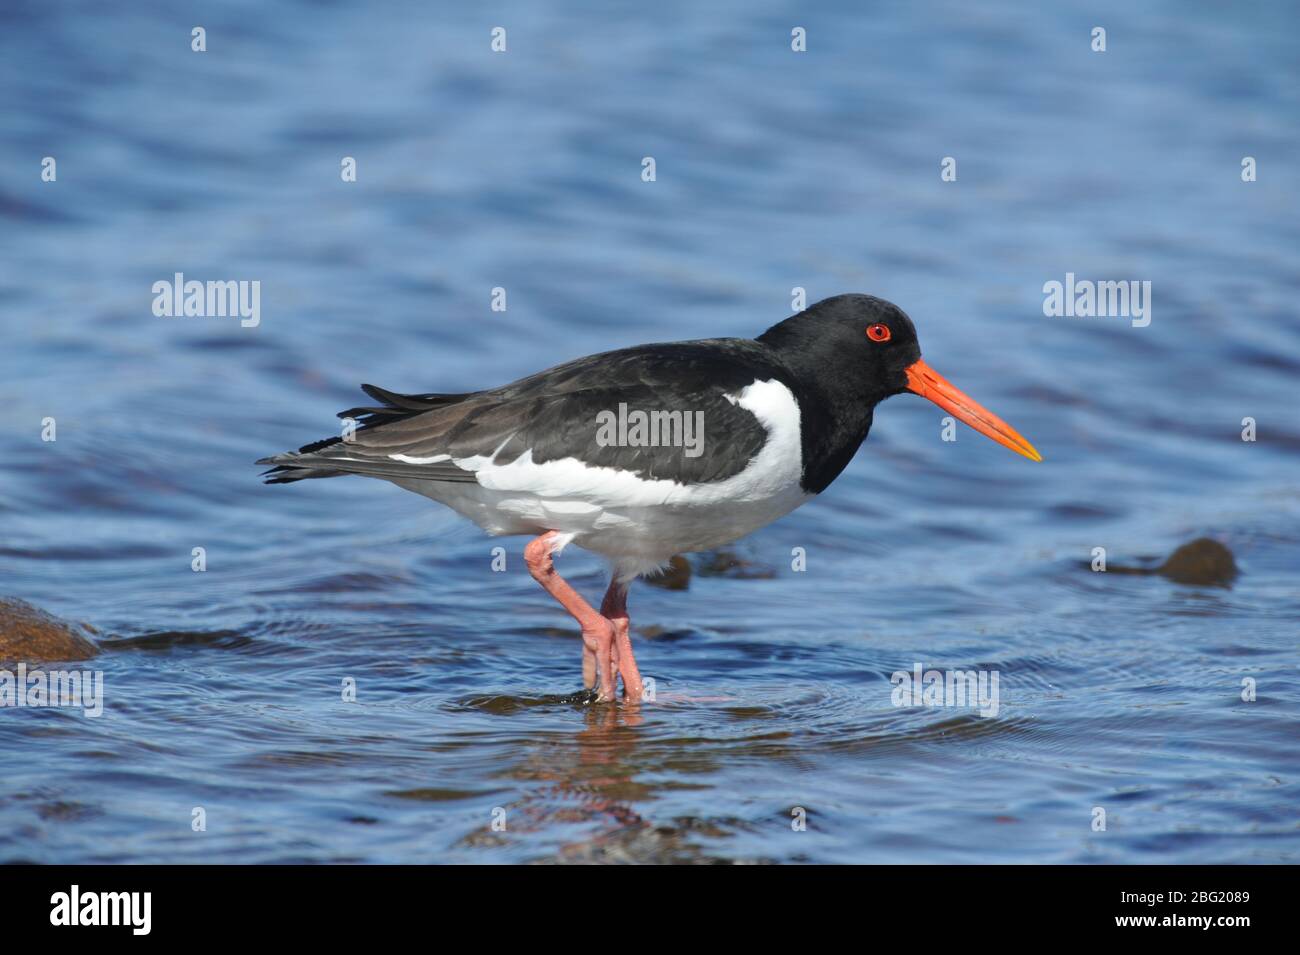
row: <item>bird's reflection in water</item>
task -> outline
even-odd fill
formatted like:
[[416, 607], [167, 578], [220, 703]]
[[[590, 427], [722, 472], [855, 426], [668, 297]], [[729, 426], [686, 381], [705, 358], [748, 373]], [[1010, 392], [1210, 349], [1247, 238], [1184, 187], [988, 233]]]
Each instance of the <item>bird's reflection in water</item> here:
[[576, 733], [542, 735], [532, 741], [520, 762], [504, 773], [514, 781], [539, 783], [504, 805], [503, 823], [487, 824], [465, 837], [464, 844], [471, 846], [503, 846], [511, 841], [511, 836], [530, 834], [581, 826], [583, 837], [558, 844], [558, 862], [575, 854], [590, 854], [606, 843], [627, 842], [629, 835], [652, 828], [650, 823], [633, 804], [651, 794], [651, 787], [634, 782], [634, 758], [639, 742], [638, 728], [646, 722], [642, 705], [588, 705], [581, 710], [581, 727]]
[[[581, 728], [569, 734], [552, 733], [532, 739], [525, 757], [503, 774], [515, 782], [538, 783], [504, 806], [504, 826], [495, 831], [487, 824], [461, 842], [470, 847], [507, 847], [517, 838], [537, 843], [539, 834], [548, 847], [529, 861], [548, 863], [722, 863], [735, 861], [702, 846], [700, 841], [728, 839], [747, 826], [741, 820], [678, 816], [663, 821], [649, 817], [647, 808], [656, 798], [656, 785], [646, 781], [682, 772], [686, 749], [645, 732], [653, 717], [645, 705], [592, 705], [581, 710]], [[697, 770], [707, 773], [714, 768], [715, 758], [701, 754]]]

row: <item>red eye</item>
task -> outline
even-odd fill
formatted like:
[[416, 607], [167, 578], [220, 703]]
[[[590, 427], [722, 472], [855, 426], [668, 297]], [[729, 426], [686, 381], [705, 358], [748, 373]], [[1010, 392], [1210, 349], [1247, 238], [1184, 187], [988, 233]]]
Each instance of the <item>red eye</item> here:
[[866, 329], [867, 337], [871, 340], [877, 342], [884, 342], [889, 340], [891, 336], [890, 328], [883, 324], [878, 323], [870, 325]]

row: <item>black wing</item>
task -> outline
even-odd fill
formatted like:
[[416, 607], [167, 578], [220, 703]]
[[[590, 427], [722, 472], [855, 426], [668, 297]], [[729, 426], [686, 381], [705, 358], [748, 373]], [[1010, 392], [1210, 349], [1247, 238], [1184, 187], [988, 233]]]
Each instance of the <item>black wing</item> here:
[[[444, 481], [475, 481], [474, 471], [455, 464], [468, 458], [485, 458], [504, 466], [528, 451], [536, 464], [571, 457], [588, 464], [633, 472], [643, 478], [692, 483], [720, 481], [740, 472], [763, 445], [767, 433], [753, 414], [729, 399], [755, 380], [787, 379], [788, 373], [761, 344], [748, 340], [722, 339], [644, 346], [582, 358], [492, 390], [462, 395], [401, 395], [368, 385], [362, 388], [383, 405], [350, 409], [340, 415], [357, 419], [361, 425], [349, 439], [332, 438], [257, 462], [276, 466], [265, 475], [270, 483], [351, 473], [390, 478]], [[650, 440], [653, 433], [663, 437], [698, 437], [699, 446], [632, 443], [638, 437]], [[656, 426], [637, 434], [637, 411]], [[617, 425], [627, 423], [632, 441], [618, 442]]]

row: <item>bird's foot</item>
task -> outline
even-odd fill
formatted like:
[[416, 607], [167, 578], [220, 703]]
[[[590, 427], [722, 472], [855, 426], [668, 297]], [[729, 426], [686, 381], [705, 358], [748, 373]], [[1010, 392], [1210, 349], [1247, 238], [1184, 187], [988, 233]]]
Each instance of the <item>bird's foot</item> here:
[[[584, 682], [591, 686], [593, 681], [598, 692], [597, 702], [614, 702], [617, 694], [617, 671], [614, 652], [615, 644], [615, 627], [607, 618], [598, 615], [582, 624], [582, 637], [584, 648]], [[594, 673], [594, 682], [589, 675], [589, 664]]]
[[625, 616], [616, 616], [609, 619], [614, 631], [611, 650], [612, 668], [622, 677], [625, 703], [641, 703], [644, 698], [644, 686], [632, 650], [629, 633], [629, 619]]

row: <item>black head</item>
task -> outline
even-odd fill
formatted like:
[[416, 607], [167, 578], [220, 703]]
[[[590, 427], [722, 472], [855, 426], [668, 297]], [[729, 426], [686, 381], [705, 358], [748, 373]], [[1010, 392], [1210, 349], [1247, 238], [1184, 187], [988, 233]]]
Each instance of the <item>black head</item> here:
[[886, 300], [863, 294], [845, 294], [823, 300], [765, 331], [758, 340], [778, 351], [787, 364], [803, 374], [814, 374], [818, 380], [858, 406], [867, 405], [868, 409], [883, 399], [909, 390], [907, 369], [920, 359], [921, 353], [912, 321], [900, 308]]
[[995, 441], [1033, 460], [1042, 460], [1037, 451], [1011, 427], [952, 385], [923, 361], [913, 322], [901, 309], [886, 300], [863, 294], [845, 294], [826, 299], [768, 329], [757, 340], [773, 349], [798, 378], [800, 387], [810, 394], [827, 419], [835, 441], [843, 442], [857, 435], [854, 451], [869, 429], [875, 404], [893, 395], [909, 391], [927, 398]]

